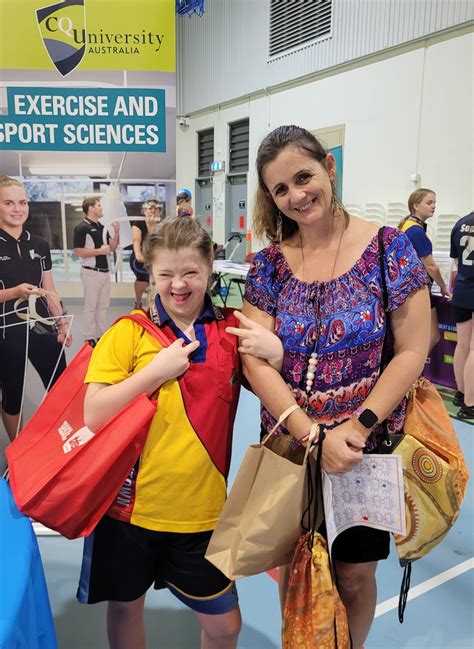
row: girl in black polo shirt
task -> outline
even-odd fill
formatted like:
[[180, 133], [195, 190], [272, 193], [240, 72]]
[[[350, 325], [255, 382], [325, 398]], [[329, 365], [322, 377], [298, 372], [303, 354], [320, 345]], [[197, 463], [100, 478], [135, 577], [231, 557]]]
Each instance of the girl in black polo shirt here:
[[[18, 431], [23, 390], [27, 337], [26, 324], [14, 311], [16, 301], [21, 300], [20, 308], [28, 305], [30, 295], [42, 295], [42, 289], [56, 293], [51, 270], [52, 266], [49, 246], [46, 241], [28, 232], [23, 226], [29, 215], [28, 197], [22, 184], [17, 180], [0, 175], [0, 382], [2, 390], [2, 420], [8, 435], [12, 441]], [[72, 339], [68, 334], [68, 321], [64, 319], [57, 321], [57, 328], [40, 323], [30, 329], [28, 339], [28, 358], [38, 372], [45, 387], [55, 382], [66, 366], [62, 345], [70, 346]], [[62, 315], [62, 309], [59, 299], [49, 296], [37, 301], [37, 313], [43, 317]]]

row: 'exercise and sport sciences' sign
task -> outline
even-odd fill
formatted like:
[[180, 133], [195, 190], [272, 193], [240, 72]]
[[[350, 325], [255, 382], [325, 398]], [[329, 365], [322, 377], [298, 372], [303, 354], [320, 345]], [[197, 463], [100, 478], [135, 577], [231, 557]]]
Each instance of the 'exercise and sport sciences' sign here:
[[104, 151], [121, 151], [166, 152], [165, 89], [141, 88], [88, 88], [26, 87], [7, 87], [8, 115], [0, 115], [0, 149], [9, 150]]
[[[0, 39], [2, 54], [1, 66], [5, 69], [55, 69], [64, 77], [74, 70], [131, 70], [175, 72], [175, 0], [64, 0], [53, 2], [46, 0], [0, 0]], [[156, 22], [158, 4], [160, 19]]]

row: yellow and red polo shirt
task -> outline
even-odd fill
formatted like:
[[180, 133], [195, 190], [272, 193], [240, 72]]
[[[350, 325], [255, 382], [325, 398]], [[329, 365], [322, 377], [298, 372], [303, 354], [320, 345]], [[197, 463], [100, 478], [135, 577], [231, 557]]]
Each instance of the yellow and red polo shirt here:
[[[139, 460], [118, 494], [107, 515], [151, 530], [175, 532], [198, 532], [214, 529], [226, 496], [226, 480], [230, 462], [232, 434], [240, 387], [240, 365], [236, 337], [225, 332], [225, 326], [238, 326], [237, 321], [230, 310], [217, 308], [208, 303], [201, 317], [196, 320], [195, 331], [202, 344], [191, 357], [191, 365], [185, 374], [178, 379], [168, 381], [160, 388], [157, 399], [157, 410], [150, 427], [147, 440]], [[145, 367], [163, 347], [153, 335], [131, 320], [121, 320], [105, 333], [94, 350], [85, 382], [113, 384], [119, 383]], [[186, 339], [166, 314], [158, 299], [156, 308], [152, 308], [153, 319], [171, 343], [179, 336]]]

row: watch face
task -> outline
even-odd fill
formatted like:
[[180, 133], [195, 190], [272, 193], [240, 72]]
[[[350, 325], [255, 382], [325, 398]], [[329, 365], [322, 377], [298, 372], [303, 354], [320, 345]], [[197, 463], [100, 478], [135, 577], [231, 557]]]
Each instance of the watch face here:
[[362, 425], [368, 429], [370, 429], [377, 423], [378, 419], [377, 415], [369, 409], [365, 409], [358, 418]]

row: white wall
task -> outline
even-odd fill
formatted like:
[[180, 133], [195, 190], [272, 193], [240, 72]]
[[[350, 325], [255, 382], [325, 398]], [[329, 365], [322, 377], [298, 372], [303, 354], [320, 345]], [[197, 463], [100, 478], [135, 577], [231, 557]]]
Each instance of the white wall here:
[[[191, 120], [191, 126], [184, 132], [178, 126], [177, 149], [177, 186], [194, 186], [197, 164], [196, 131], [211, 126], [215, 127], [215, 159], [228, 159], [228, 122], [249, 116], [250, 122], [250, 167], [247, 197], [251, 206], [255, 185], [254, 161], [259, 142], [269, 130], [281, 124], [293, 123], [312, 130], [338, 124], [345, 124], [343, 197], [345, 202], [364, 205], [368, 202], [386, 203], [395, 201], [404, 202], [416, 186], [410, 179], [411, 174], [420, 173], [421, 185], [433, 188], [438, 196], [437, 212], [464, 215], [472, 209], [473, 169], [473, 34], [456, 37], [344, 72], [267, 94], [257, 93], [244, 101], [220, 108], [213, 107]], [[214, 232], [216, 240], [222, 240], [223, 227]]]

